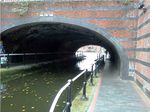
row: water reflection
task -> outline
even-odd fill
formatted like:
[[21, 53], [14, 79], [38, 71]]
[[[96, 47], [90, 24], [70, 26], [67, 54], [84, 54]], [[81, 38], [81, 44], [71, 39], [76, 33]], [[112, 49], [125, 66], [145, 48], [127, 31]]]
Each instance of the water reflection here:
[[[1, 99], [1, 112], [48, 112], [48, 111], [53, 100], [56, 94], [62, 86], [66, 83], [69, 78], [72, 78], [76, 76], [82, 70], [86, 68], [89, 70], [91, 69], [91, 65], [93, 64], [95, 59], [97, 58], [97, 54], [95, 53], [89, 53], [87, 52], [83, 54], [86, 56], [85, 59], [77, 64], [80, 69], [76, 67], [76, 60], [71, 60], [71, 62], [65, 62], [65, 63], [49, 65], [41, 67], [42, 68], [34, 69], [29, 75], [13, 80], [9, 81], [2, 85], [0, 89], [2, 89], [6, 91], [2, 92]], [[74, 83], [73, 86], [74, 89], [72, 89], [73, 97], [74, 98], [82, 86], [82, 78], [83, 80], [82, 76], [81, 79]], [[61, 111], [64, 107], [66, 100], [66, 94], [63, 94], [57, 105], [56, 112], [61, 112]]]
[[[52, 65], [47, 66], [43, 66], [43, 68], [33, 71], [30, 75], [13, 80], [6, 83], [5, 82], [5, 87], [6, 91], [2, 93], [1, 98], [1, 112], [48, 112], [50, 106], [56, 94], [61, 87], [66, 83], [69, 78], [73, 78], [76, 74], [80, 72], [78, 69], [72, 66], [67, 66], [63, 64], [56, 66], [55, 65], [51, 66]], [[55, 111], [59, 112], [64, 107], [66, 99], [65, 97], [66, 96], [62, 97], [57, 105], [57, 110]], [[80, 84], [81, 81], [77, 82], [79, 83], [73, 88], [78, 88], [73, 92], [77, 93], [77, 90], [81, 84]], [[65, 66], [65, 70], [64, 68]]]
[[[94, 65], [96, 58], [97, 60], [97, 55], [98, 57], [97, 53], [93, 52], [83, 52], [83, 54], [85, 57], [86, 58], [82, 61], [78, 63], [77, 62], [77, 66], [81, 69], [80, 70], [88, 69], [86, 70], [91, 71], [91, 67], [93, 63]], [[95, 66], [94, 67], [95, 69]]]

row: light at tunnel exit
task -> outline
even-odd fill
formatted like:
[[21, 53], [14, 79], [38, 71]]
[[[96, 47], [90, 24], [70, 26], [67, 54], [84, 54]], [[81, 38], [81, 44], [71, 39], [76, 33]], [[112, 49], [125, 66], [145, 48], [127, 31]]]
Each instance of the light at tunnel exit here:
[[[95, 60], [103, 56], [105, 57], [105, 59], [109, 56], [106, 56], [106, 52], [105, 54], [106, 49], [100, 46], [90, 45], [86, 45], [88, 46], [84, 46], [80, 48], [76, 51], [76, 56], [78, 57], [79, 56], [83, 56], [84, 58], [84, 60], [78, 63], [77, 64], [77, 65], [81, 70], [88, 69], [86, 70], [91, 71], [91, 67], [95, 62]], [[92, 69], [95, 69], [95, 65], [94, 68]]]

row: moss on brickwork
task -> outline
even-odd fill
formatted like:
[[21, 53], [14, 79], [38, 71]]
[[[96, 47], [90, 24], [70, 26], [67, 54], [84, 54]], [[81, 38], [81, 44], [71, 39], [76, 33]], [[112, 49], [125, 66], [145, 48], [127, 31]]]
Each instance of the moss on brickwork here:
[[[17, 7], [13, 8], [11, 11], [11, 12], [19, 14], [21, 16], [22, 16], [28, 12], [29, 8], [29, 3], [27, 2], [18, 2], [17, 5]], [[14, 4], [16, 5], [15, 2]]]
[[124, 5], [129, 5], [135, 1], [133, 0], [119, 0], [121, 1], [117, 1], [123, 4]]

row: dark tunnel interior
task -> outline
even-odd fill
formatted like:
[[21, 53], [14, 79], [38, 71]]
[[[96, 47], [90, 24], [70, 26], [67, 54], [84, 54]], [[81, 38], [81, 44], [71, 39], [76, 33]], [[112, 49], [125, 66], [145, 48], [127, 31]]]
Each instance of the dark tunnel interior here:
[[[111, 60], [114, 66], [119, 68], [120, 62], [119, 56], [116, 49], [115, 50], [115, 46], [100, 34], [96, 32], [86, 28], [79, 26], [71, 24], [62, 23], [54, 22], [39, 22], [37, 23], [24, 24], [7, 30], [1, 33], [1, 39], [6, 53], [58, 53], [66, 53], [70, 54], [68, 56], [73, 56], [78, 49], [83, 46], [88, 45], [97, 45], [103, 47], [108, 50], [111, 56]], [[60, 59], [61, 58], [62, 58], [66, 56], [67, 55], [62, 55], [58, 54]]]

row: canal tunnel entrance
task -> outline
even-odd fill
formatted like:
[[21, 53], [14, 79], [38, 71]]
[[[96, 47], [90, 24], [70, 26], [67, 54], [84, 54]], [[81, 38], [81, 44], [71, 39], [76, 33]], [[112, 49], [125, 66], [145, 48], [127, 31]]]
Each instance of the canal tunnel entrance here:
[[6, 30], [1, 33], [1, 38], [5, 52], [6, 53], [52, 53], [56, 54], [50, 59], [55, 59], [57, 56], [57, 58], [62, 59], [68, 57], [75, 56], [76, 51], [81, 47], [87, 45], [95, 45], [100, 46], [104, 48], [109, 52], [111, 59], [112, 64], [120, 73], [120, 75], [122, 79], [126, 79], [128, 76], [128, 66], [126, 58], [126, 56], [124, 55], [120, 45], [112, 38], [108, 36], [104, 36], [101, 32], [101, 31], [95, 29], [95, 30], [83, 26], [65, 23], [57, 22], [35, 22], [37, 23], [32, 23], [20, 25], [17, 26]]

